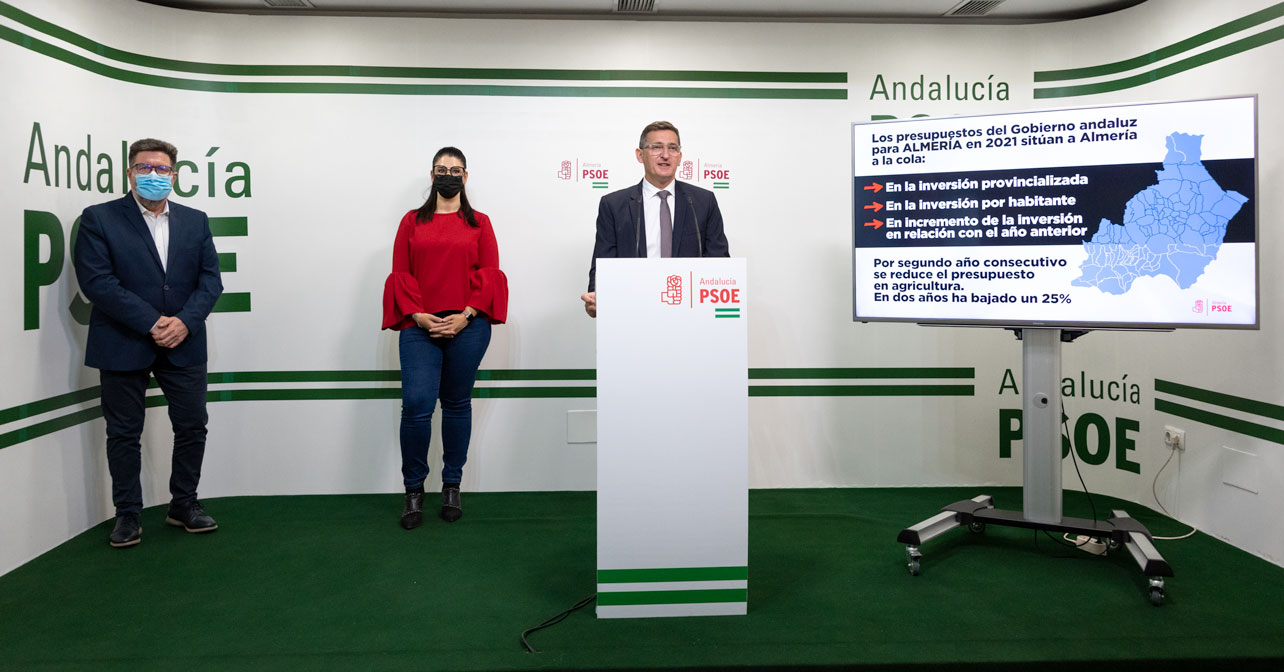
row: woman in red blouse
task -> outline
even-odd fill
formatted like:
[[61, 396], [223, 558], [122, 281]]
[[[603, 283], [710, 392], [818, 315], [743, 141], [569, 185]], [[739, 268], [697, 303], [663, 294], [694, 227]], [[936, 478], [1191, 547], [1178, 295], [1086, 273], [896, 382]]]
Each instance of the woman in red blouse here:
[[427, 461], [433, 408], [441, 398], [443, 454], [441, 518], [452, 523], [462, 515], [459, 489], [471, 435], [471, 394], [477, 371], [489, 343], [492, 325], [505, 323], [508, 297], [506, 276], [500, 271], [496, 240], [488, 216], [471, 208], [464, 190], [468, 178], [465, 155], [455, 147], [443, 147], [433, 158], [431, 195], [419, 209], [407, 212], [401, 220], [394, 243], [392, 271], [386, 281], [383, 300], [383, 328], [398, 330], [403, 404], [400, 431], [405, 504], [400, 523], [408, 531], [422, 524], [423, 486], [429, 472]]

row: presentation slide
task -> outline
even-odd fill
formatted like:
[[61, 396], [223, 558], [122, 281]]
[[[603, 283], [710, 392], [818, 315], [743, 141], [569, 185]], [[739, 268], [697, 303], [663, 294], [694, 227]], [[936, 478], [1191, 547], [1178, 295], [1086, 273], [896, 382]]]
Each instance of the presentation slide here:
[[854, 227], [853, 274], [854, 320], [867, 321], [1114, 328], [1258, 328], [1256, 177], [1256, 97], [1246, 97], [862, 123], [852, 125]]

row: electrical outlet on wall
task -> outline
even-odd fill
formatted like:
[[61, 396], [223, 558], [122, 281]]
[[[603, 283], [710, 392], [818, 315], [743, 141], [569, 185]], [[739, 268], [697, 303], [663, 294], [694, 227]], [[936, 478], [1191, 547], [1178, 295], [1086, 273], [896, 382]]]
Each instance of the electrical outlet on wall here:
[[1165, 425], [1163, 437], [1165, 446], [1172, 450], [1180, 451], [1184, 451], [1186, 447], [1186, 431], [1169, 425]]

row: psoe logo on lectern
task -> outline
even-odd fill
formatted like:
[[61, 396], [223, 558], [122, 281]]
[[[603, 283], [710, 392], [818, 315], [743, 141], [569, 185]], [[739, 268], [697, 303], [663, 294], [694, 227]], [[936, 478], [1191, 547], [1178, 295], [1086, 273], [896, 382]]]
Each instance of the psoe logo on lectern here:
[[670, 305], [681, 305], [683, 301], [683, 295], [682, 278], [678, 275], [669, 275], [666, 279], [666, 287], [661, 293], [660, 298], [661, 302]]

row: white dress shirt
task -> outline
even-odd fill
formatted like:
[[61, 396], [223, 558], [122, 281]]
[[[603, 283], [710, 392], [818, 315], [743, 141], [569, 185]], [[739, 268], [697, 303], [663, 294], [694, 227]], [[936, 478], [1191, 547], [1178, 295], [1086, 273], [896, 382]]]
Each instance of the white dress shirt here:
[[163, 269], [167, 270], [167, 260], [169, 241], [169, 221], [170, 207], [167, 198], [161, 213], [156, 214], [139, 204], [139, 208], [155, 244]]

